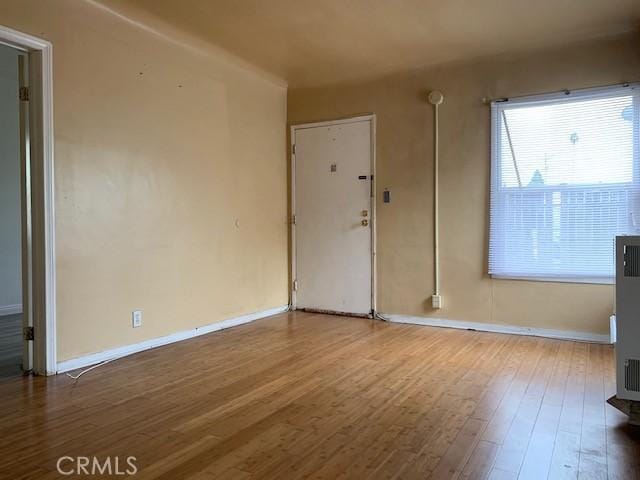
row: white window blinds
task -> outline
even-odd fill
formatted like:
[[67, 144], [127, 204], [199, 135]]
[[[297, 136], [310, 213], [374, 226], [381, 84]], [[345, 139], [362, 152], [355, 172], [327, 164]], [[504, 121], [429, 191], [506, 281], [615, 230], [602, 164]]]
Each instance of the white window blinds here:
[[623, 86], [492, 102], [492, 172], [490, 222], [489, 274], [498, 277], [611, 283], [614, 277], [614, 241], [616, 234], [640, 234], [640, 88], [636, 85]]

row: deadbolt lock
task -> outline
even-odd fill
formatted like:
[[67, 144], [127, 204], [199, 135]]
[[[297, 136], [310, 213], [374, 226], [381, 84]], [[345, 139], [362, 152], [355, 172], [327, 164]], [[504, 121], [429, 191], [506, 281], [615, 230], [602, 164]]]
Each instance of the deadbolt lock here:
[[369, 223], [367, 219], [363, 219], [361, 222], [362, 226], [366, 226], [364, 227], [368, 226], [368, 222]]
[[367, 217], [368, 215], [368, 211], [366, 210], [362, 210], [361, 214], [363, 218], [364, 217]]

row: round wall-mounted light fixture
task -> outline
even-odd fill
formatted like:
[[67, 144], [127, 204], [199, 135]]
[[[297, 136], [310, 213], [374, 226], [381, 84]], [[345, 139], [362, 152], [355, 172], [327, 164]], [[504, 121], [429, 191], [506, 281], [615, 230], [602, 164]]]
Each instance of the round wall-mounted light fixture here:
[[431, 91], [428, 95], [428, 100], [430, 104], [435, 105], [439, 105], [443, 103], [444, 97], [444, 96], [440, 91], [434, 90], [435, 91]]

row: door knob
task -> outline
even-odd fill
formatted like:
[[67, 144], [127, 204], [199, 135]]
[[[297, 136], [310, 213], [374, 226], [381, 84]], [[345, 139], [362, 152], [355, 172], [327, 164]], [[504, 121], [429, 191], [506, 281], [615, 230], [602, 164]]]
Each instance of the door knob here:
[[366, 210], [362, 210], [361, 214], [363, 218], [364, 217], [367, 217], [368, 215], [368, 211]]
[[368, 222], [369, 223], [367, 219], [363, 219], [361, 222], [362, 226], [366, 226], [364, 227], [368, 226]]

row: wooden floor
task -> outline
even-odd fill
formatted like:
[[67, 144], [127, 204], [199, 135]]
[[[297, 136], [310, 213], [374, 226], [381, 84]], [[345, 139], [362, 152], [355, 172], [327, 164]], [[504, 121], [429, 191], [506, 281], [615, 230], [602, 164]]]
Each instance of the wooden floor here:
[[13, 315], [0, 316], [0, 378], [14, 377], [21, 374], [22, 348], [22, 314], [11, 314]]
[[625, 417], [604, 403], [614, 388], [613, 349], [609, 346], [537, 338], [387, 323], [379, 321], [304, 313], [289, 313], [139, 354], [96, 368], [75, 382], [64, 375], [47, 378], [19, 378], [0, 380], [0, 478], [63, 478], [54, 471], [57, 459], [64, 455], [137, 457], [138, 475], [130, 478], [193, 479], [295, 478], [508, 479], [640, 479], [640, 435], [625, 424]]

